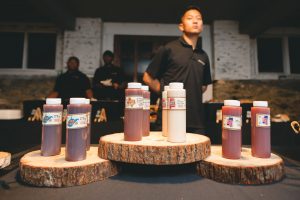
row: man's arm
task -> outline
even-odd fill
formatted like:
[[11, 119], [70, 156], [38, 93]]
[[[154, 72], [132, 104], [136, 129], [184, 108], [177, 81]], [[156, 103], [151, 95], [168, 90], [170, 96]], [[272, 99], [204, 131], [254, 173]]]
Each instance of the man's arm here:
[[57, 98], [59, 94], [57, 91], [53, 91], [46, 97], [49, 98]]
[[148, 85], [151, 90], [157, 93], [161, 92], [160, 91], [160, 83], [158, 79], [153, 79], [146, 71], [143, 76], [143, 81], [146, 82], [144, 83]]
[[86, 92], [86, 98], [90, 99], [93, 98], [93, 91], [91, 89], [87, 89]]

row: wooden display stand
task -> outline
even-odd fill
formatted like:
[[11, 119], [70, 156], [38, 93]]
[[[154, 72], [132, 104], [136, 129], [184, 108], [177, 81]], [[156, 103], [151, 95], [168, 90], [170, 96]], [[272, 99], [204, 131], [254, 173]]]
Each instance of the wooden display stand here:
[[253, 157], [251, 155], [251, 148], [242, 148], [241, 158], [236, 160], [228, 159], [222, 157], [222, 146], [211, 146], [211, 156], [197, 163], [197, 170], [198, 174], [202, 176], [219, 182], [235, 184], [263, 184], [270, 183], [281, 180], [285, 176], [284, 168], [284, 164], [282, 159], [278, 156], [274, 154], [271, 154], [271, 157], [266, 159]]
[[0, 169], [1, 169], [10, 165], [11, 159], [11, 154], [7, 152], [0, 152]]
[[108, 135], [101, 137], [99, 143], [99, 149], [98, 154], [100, 158], [111, 160], [124, 162], [129, 163], [141, 164], [162, 165], [172, 165], [179, 164], [190, 163], [202, 160], [210, 155], [210, 139], [203, 135], [187, 133], [186, 138], [186, 142], [182, 143], [172, 143], [168, 142], [166, 137], [163, 137], [161, 132], [151, 132], [149, 137], [143, 137], [142, 141], [124, 141], [124, 133], [120, 133]]
[[61, 149], [61, 155], [47, 157], [41, 156], [41, 151], [39, 150], [28, 153], [21, 158], [20, 163], [20, 175], [23, 181], [32, 185], [36, 186], [59, 187], [82, 185], [101, 180], [105, 179], [118, 173], [118, 170], [115, 164], [107, 160], [102, 159], [97, 156], [98, 147], [91, 147], [89, 151], [87, 152], [87, 156], [85, 160], [74, 162], [69, 162], [65, 160], [65, 148]]

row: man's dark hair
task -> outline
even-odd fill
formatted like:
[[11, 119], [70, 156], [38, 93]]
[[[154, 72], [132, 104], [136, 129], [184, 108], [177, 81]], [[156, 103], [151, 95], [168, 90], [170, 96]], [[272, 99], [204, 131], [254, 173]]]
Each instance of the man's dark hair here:
[[72, 56], [68, 58], [68, 62], [72, 60], [75, 60], [79, 66], [80, 63], [79, 58], [75, 56]]
[[179, 17], [180, 17], [179, 20], [179, 22], [182, 22], [182, 18], [185, 14], [187, 12], [190, 10], [197, 10], [201, 15], [201, 11], [199, 7], [194, 5], [190, 5], [188, 6], [184, 9], [182, 11]]
[[114, 57], [114, 55], [112, 51], [107, 50], [103, 53], [103, 57], [104, 56]]

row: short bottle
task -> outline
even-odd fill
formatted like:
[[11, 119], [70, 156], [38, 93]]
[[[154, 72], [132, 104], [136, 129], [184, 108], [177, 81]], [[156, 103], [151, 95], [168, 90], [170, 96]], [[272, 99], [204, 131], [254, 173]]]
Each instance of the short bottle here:
[[145, 136], [149, 136], [150, 134], [150, 96], [149, 87], [147, 86], [142, 86], [143, 94], [143, 119], [142, 128], [143, 130], [142, 135]]
[[87, 117], [85, 103], [86, 102], [85, 98], [70, 98], [70, 103], [67, 107], [68, 112], [67, 116], [66, 127], [66, 152], [65, 156], [67, 161], [78, 161], [86, 159], [87, 129]]
[[241, 147], [242, 143], [241, 141], [242, 137], [241, 133], [242, 119], [242, 109], [240, 106], [240, 101], [234, 100], [224, 100], [224, 105], [222, 108], [222, 155], [224, 158], [231, 159], [240, 159], [241, 155]]
[[162, 93], [162, 135], [165, 137], [169, 136], [168, 135], [168, 112], [169, 108], [168, 103], [167, 91], [169, 90], [169, 86], [164, 86], [164, 91]]
[[91, 138], [91, 119], [92, 105], [90, 103], [90, 99], [85, 99], [85, 103], [84, 105], [86, 109], [86, 111], [85, 111], [87, 115], [87, 138], [86, 149], [89, 150], [90, 150]]
[[59, 98], [46, 98], [46, 103], [43, 107], [42, 131], [41, 153], [42, 156], [52, 156], [60, 154], [61, 150], [62, 130], [62, 117], [63, 105], [61, 105], [61, 99]]
[[183, 83], [177, 82], [173, 82], [169, 84], [169, 89], [167, 93], [169, 108], [169, 110], [167, 119], [168, 134], [167, 138], [168, 142], [181, 143], [186, 141], [186, 92], [184, 88], [183, 87]]
[[128, 87], [125, 91], [125, 103], [124, 124], [124, 140], [127, 141], [138, 141], [142, 140], [142, 133], [143, 111], [143, 92], [141, 89], [141, 83], [134, 82], [130, 82], [129, 84], [128, 82]]
[[268, 106], [268, 102], [266, 101], [255, 101], [253, 102], [253, 106], [251, 109], [251, 145], [252, 156], [262, 158], [269, 158], [271, 155], [271, 139], [270, 128], [271, 124], [270, 119], [270, 109]]

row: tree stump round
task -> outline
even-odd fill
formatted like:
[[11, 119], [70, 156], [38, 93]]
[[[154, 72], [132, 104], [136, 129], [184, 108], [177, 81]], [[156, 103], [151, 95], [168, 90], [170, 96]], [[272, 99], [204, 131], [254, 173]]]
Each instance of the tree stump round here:
[[197, 173], [202, 176], [219, 182], [235, 184], [265, 184], [270, 183], [281, 180], [285, 176], [284, 165], [283, 160], [278, 156], [272, 153], [270, 158], [261, 158], [251, 157], [251, 148], [242, 148], [241, 158], [236, 160], [223, 158], [222, 155], [222, 146], [211, 146], [211, 155], [207, 158], [197, 163]]
[[0, 169], [1, 169], [10, 165], [11, 159], [11, 154], [7, 152], [0, 152]]
[[107, 160], [102, 159], [98, 157], [97, 153], [98, 147], [91, 147], [89, 151], [87, 152], [87, 156], [85, 160], [74, 162], [70, 162], [65, 160], [65, 148], [61, 149], [61, 155], [47, 157], [41, 156], [41, 151], [39, 150], [28, 153], [21, 158], [20, 163], [20, 175], [22, 180], [27, 183], [31, 185], [37, 186], [56, 187], [62, 187], [80, 185], [88, 184], [89, 183], [102, 180], [115, 175], [118, 173], [118, 169], [115, 164]]
[[129, 163], [141, 164], [156, 165], [170, 165], [190, 163], [202, 160], [210, 155], [210, 139], [203, 135], [187, 133], [186, 138], [186, 142], [182, 143], [172, 143], [168, 142], [166, 137], [163, 137], [161, 132], [151, 132], [149, 136], [145, 137], [140, 141], [124, 141], [124, 133], [120, 133], [108, 135], [101, 137], [99, 143], [99, 147], [98, 154], [100, 158], [111, 160]]

